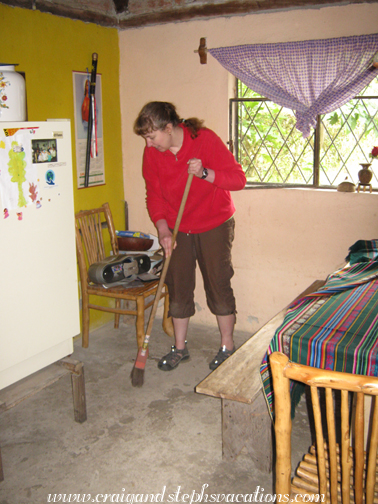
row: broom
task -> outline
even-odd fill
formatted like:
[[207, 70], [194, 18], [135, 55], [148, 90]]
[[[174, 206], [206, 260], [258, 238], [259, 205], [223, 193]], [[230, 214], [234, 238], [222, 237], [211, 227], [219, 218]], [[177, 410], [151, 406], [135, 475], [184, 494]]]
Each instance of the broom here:
[[[152, 308], [150, 315], [144, 340], [142, 347], [140, 348], [133, 368], [131, 372], [131, 378], [132, 386], [137, 387], [142, 387], [144, 382], [144, 371], [148, 355], [148, 348], [150, 336], [160, 297], [164, 284], [171, 257], [171, 255], [166, 258], [161, 274]], [[172, 236], [172, 252], [175, 242], [179, 227], [184, 210], [187, 198], [193, 178], [193, 174], [189, 174], [180, 206], [175, 225]]]

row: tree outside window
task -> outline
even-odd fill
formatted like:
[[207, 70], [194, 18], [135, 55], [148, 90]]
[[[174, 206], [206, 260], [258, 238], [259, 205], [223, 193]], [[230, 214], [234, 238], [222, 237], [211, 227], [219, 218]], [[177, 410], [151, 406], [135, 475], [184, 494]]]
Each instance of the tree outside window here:
[[[305, 139], [295, 127], [296, 120], [294, 111], [280, 106], [252, 91], [240, 81], [237, 82], [238, 97], [230, 100], [230, 141], [236, 158], [241, 164], [246, 174], [249, 185], [308, 186], [321, 188], [334, 187], [346, 180], [358, 185], [358, 172], [361, 168], [360, 164], [372, 162], [370, 154], [374, 146], [378, 146], [378, 77], [360, 94], [336, 111], [318, 117], [318, 126], [311, 136]], [[378, 161], [372, 161], [373, 178], [371, 182], [373, 189], [378, 190]]]

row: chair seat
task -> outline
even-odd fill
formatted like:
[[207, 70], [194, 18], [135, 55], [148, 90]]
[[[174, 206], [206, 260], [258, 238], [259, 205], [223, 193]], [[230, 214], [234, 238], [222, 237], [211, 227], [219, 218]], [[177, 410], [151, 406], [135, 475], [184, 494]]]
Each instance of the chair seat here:
[[130, 295], [130, 299], [135, 299], [136, 296], [145, 295], [145, 297], [149, 295], [154, 295], [156, 291], [158, 284], [158, 280], [155, 281], [147, 282], [142, 285], [136, 286], [127, 287], [122, 285], [118, 285], [113, 287], [105, 287], [101, 285], [89, 284], [88, 287], [88, 292], [94, 295], [100, 291], [102, 296], [104, 292], [108, 292], [113, 295], [121, 294], [123, 298]]

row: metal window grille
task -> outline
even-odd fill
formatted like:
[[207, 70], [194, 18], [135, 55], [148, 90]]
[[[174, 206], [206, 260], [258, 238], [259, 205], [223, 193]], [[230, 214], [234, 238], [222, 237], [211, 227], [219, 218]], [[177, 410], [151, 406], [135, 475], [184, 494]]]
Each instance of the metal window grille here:
[[[363, 92], [335, 112], [318, 117], [318, 126], [312, 135], [306, 139], [295, 127], [295, 116], [292, 110], [282, 107], [254, 92], [238, 80], [238, 97], [230, 100], [229, 144], [236, 158], [241, 164], [246, 174], [249, 184], [258, 185], [333, 187], [346, 180], [358, 185], [358, 172], [361, 168], [360, 164], [372, 162], [369, 155], [373, 147], [378, 144], [378, 78], [376, 78]], [[372, 187], [378, 191], [378, 161], [374, 161], [371, 167], [373, 172]]]

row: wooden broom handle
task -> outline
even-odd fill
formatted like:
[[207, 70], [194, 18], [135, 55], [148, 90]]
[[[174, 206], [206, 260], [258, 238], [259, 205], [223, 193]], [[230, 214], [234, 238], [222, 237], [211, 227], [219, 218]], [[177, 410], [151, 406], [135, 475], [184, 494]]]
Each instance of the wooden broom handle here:
[[[183, 213], [185, 208], [186, 202], [191, 185], [193, 178], [193, 174], [189, 174], [188, 177], [183, 195], [180, 206], [172, 236], [172, 250], [176, 240]], [[169, 256], [168, 260], [171, 257]]]
[[[160, 298], [161, 293], [164, 285], [167, 272], [172, 254], [165, 259], [163, 269], [160, 278], [151, 312], [148, 324], [146, 331], [146, 336], [149, 336], [151, 332], [158, 305]], [[181, 220], [185, 207], [186, 202], [190, 188], [193, 178], [193, 174], [189, 174], [188, 177], [178, 213], [172, 236], [172, 252], [175, 243]]]

